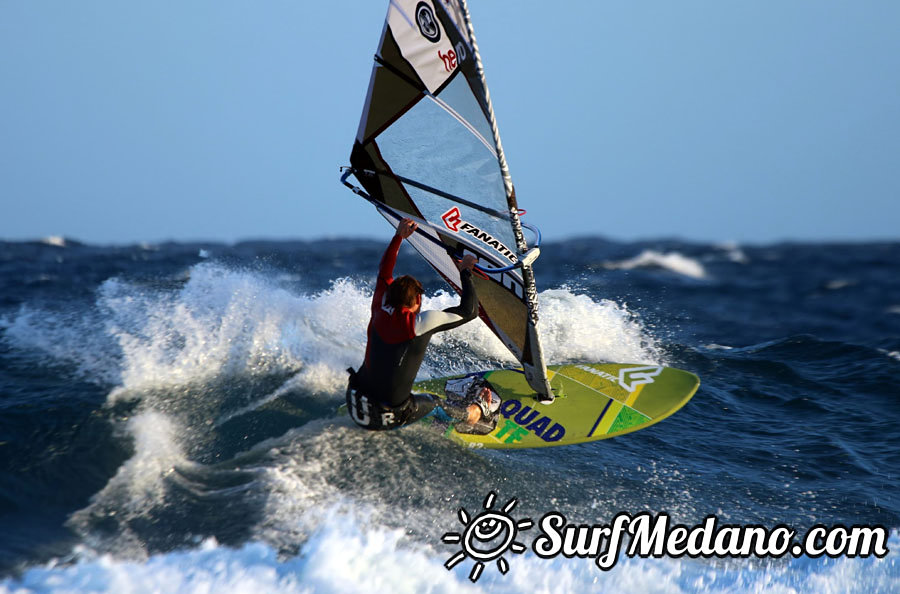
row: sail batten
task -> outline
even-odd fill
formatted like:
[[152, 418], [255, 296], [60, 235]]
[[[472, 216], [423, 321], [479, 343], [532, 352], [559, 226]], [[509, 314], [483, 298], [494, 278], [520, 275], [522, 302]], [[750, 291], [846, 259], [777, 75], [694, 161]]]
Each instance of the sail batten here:
[[487, 264], [474, 278], [482, 319], [520, 361], [531, 386], [539, 394], [549, 395], [549, 384], [537, 330], [537, 294], [529, 258], [521, 259], [528, 249], [523, 233], [514, 189], [502, 147], [480, 57], [465, 0], [390, 0], [351, 160], [352, 171], [366, 192], [356, 192], [371, 199], [394, 227], [406, 215], [423, 223], [409, 242], [456, 291], [460, 288], [459, 274], [455, 264], [465, 253], [473, 253]]

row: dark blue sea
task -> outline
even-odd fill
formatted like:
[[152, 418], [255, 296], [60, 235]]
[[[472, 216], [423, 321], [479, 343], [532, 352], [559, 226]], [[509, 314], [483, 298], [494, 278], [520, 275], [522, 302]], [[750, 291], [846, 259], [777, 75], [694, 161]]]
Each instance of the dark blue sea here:
[[[721, 245], [664, 240], [628, 243], [586, 238], [546, 244], [535, 266], [541, 304], [539, 327], [549, 363], [610, 361], [672, 366], [693, 371], [703, 384], [685, 408], [653, 427], [614, 439], [569, 447], [514, 451], [469, 450], [453, 444], [425, 424], [387, 433], [365, 433], [334, 412], [342, 401], [347, 367], [361, 363], [374, 271], [388, 238], [382, 241], [352, 240], [95, 246], [55, 237], [36, 242], [0, 242], [0, 592], [698, 592], [899, 592], [900, 575], [900, 243]], [[492, 491], [499, 505], [517, 499], [511, 515], [535, 520], [554, 510], [575, 524], [606, 524], [618, 513], [667, 512], [674, 521], [695, 526], [712, 513], [724, 524], [787, 525], [800, 533], [816, 524], [884, 526], [889, 532], [887, 557], [643, 558], [623, 555], [610, 571], [601, 571], [592, 558], [539, 558], [530, 546], [538, 526], [517, 533], [527, 551], [507, 554], [508, 573], [489, 563], [475, 583], [470, 580], [471, 558], [448, 571], [443, 565], [460, 547], [440, 540], [445, 533], [462, 529], [459, 508], [476, 514]], [[497, 339], [478, 321], [434, 340], [420, 374], [423, 379], [514, 364]], [[446, 307], [457, 301], [423, 262], [405, 247], [397, 267], [426, 281], [426, 308]]]

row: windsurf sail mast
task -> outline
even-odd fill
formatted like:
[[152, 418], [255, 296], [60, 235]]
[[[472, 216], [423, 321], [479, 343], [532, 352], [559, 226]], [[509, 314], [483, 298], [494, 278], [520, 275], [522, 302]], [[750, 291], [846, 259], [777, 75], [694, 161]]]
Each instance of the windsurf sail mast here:
[[[513, 185], [503, 150], [481, 62], [465, 0], [390, 0], [388, 12], [372, 71], [366, 101], [347, 170], [340, 180], [357, 194], [372, 202], [395, 228], [404, 216], [419, 221], [419, 229], [408, 241], [457, 292], [461, 284], [455, 262], [468, 252], [479, 257], [478, 273], [474, 278], [482, 319], [520, 361], [531, 389], [545, 398], [552, 397], [537, 330], [537, 298], [532, 263], [539, 253], [539, 231], [536, 244], [528, 248]], [[360, 189], [347, 181], [352, 173], [363, 187]]]

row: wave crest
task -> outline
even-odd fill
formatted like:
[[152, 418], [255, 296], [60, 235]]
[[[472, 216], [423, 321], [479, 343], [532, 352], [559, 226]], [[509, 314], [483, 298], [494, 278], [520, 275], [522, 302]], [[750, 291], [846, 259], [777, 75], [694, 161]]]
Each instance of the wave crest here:
[[632, 258], [616, 262], [603, 263], [605, 268], [613, 270], [619, 269], [626, 270], [631, 270], [639, 268], [661, 268], [685, 276], [696, 279], [703, 279], [707, 277], [706, 268], [698, 261], [677, 252], [664, 253], [653, 250], [645, 250], [640, 254]]

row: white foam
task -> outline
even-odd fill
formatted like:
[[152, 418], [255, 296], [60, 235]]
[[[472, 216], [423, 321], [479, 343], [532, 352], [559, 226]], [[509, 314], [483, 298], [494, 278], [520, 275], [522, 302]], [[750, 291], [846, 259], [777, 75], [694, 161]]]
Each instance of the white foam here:
[[[314, 294], [299, 294], [280, 285], [276, 274], [230, 268], [206, 261], [190, 268], [184, 285], [177, 289], [160, 289], [119, 279], [109, 279], [98, 290], [95, 309], [59, 313], [23, 306], [15, 316], [4, 321], [6, 339], [17, 347], [39, 352], [53, 360], [74, 364], [82, 375], [117, 386], [110, 398], [137, 397], [149, 390], [207, 382], [215, 378], [277, 374], [293, 375], [290, 386], [313, 394], [338, 395], [346, 381], [345, 368], [361, 364], [364, 353], [371, 295], [370, 286], [339, 278], [327, 289]], [[625, 307], [606, 300], [595, 301], [565, 288], [542, 292], [539, 328], [548, 363], [583, 361], [660, 362], [655, 340]], [[515, 360], [483, 323], [474, 322], [435, 336], [419, 377], [431, 377], [514, 364]], [[458, 295], [441, 292], [424, 300], [425, 309], [441, 309], [458, 304]]]
[[732, 262], [741, 264], [745, 264], [749, 263], [749, 259], [738, 243], [733, 241], [727, 241], [717, 244], [715, 247], [725, 252], [726, 258]]
[[595, 301], [586, 295], [573, 293], [568, 289], [545, 290], [541, 295], [539, 329], [548, 363], [565, 363], [573, 361], [638, 363], [661, 364], [662, 360], [656, 340], [649, 334], [637, 315], [629, 311], [626, 306], [607, 300]]
[[67, 247], [67, 242], [64, 236], [49, 236], [42, 239], [41, 243], [52, 246], [61, 247]]
[[252, 411], [256, 410], [277, 399], [298, 390], [300, 383], [296, 377], [292, 377], [275, 390], [264, 396], [242, 407], [219, 416], [215, 421], [215, 425], [219, 426], [232, 419]]
[[829, 290], [838, 290], [849, 287], [853, 286], [858, 283], [852, 280], [839, 278], [829, 281], [825, 284], [825, 288]]
[[67, 522], [69, 527], [82, 534], [89, 544], [92, 540], [90, 525], [95, 518], [114, 517], [120, 529], [116, 532], [115, 549], [119, 554], [142, 558], [145, 554], [141, 539], [133, 534], [129, 527], [129, 520], [148, 516], [154, 507], [164, 500], [166, 489], [164, 480], [177, 465], [189, 466], [181, 447], [179, 437], [182, 431], [172, 419], [156, 411], [144, 411], [128, 420], [124, 429], [133, 437], [134, 454], [117, 471], [104, 488], [93, 496], [87, 507], [72, 514]]
[[648, 268], [655, 267], [662, 268], [681, 275], [697, 279], [706, 278], [707, 274], [702, 264], [696, 260], [685, 256], [678, 252], [663, 253], [653, 250], [645, 250], [640, 254], [632, 258], [617, 262], [608, 262], [603, 265], [608, 269], [617, 269], [630, 270], [638, 268]]
[[[561, 364], [579, 361], [599, 362], [606, 361], [660, 364], [661, 357], [656, 340], [646, 331], [639, 318], [624, 306], [608, 300], [595, 301], [587, 295], [574, 293], [569, 288], [546, 290], [540, 293], [538, 329], [547, 364]], [[432, 377], [487, 368], [493, 364], [514, 365], [516, 361], [502, 343], [483, 323], [469, 323], [446, 333], [438, 333], [432, 340], [432, 349], [420, 374], [421, 377]], [[423, 309], [441, 309], [458, 304], [458, 295], [441, 292], [434, 297], [423, 300]], [[461, 366], [453, 366], [453, 362], [463, 362]]]
[[107, 281], [101, 289], [100, 305], [108, 314], [107, 332], [117, 340], [122, 352], [122, 388], [114, 395], [154, 387], [182, 385], [215, 377], [286, 373], [297, 373], [294, 386], [313, 392], [336, 392], [347, 379], [343, 369], [362, 360], [368, 312], [364, 290], [347, 280], [336, 281], [332, 287], [315, 295], [298, 295], [283, 288], [260, 273], [228, 269], [219, 265], [205, 263], [193, 267], [186, 285], [176, 293], [148, 293], [133, 285], [117, 280]]
[[31, 353], [52, 364], [66, 364], [74, 366], [74, 373], [82, 379], [108, 385], [120, 382], [119, 353], [114, 341], [103, 332], [104, 319], [95, 311], [48, 311], [22, 304], [16, 314], [0, 319], [0, 326], [4, 329], [3, 340], [19, 350]]

